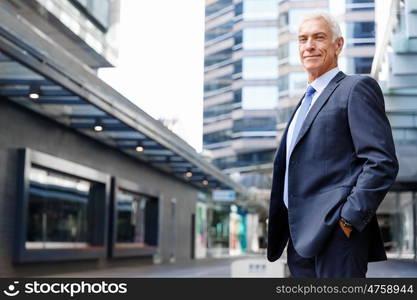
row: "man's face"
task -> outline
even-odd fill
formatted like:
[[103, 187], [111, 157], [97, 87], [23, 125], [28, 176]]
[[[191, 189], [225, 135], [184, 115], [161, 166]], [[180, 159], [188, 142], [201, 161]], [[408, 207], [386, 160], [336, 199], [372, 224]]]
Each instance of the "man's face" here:
[[332, 41], [333, 37], [330, 27], [326, 21], [322, 18], [315, 18], [304, 21], [300, 27], [298, 35], [299, 45], [299, 51], [300, 59], [304, 67], [309, 74], [314, 79], [337, 66], [337, 56], [340, 53], [343, 46], [343, 38], [341, 37], [334, 42]]

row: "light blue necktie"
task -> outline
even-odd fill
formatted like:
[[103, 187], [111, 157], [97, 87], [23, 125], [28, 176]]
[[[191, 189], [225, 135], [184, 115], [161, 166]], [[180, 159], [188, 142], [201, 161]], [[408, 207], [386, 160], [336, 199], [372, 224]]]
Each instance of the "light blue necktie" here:
[[291, 144], [289, 153], [290, 155], [292, 151], [295, 143], [297, 139], [302, 126], [309, 110], [313, 97], [313, 95], [316, 91], [310, 84], [307, 88], [304, 99], [299, 109], [298, 115], [294, 128], [292, 136]]
[[303, 102], [300, 106], [293, 132], [291, 140], [291, 146], [288, 152], [287, 163], [285, 175], [284, 186], [284, 190], [283, 201], [288, 209], [288, 167], [289, 157], [293, 149], [295, 143], [297, 139], [301, 128], [307, 115], [310, 106], [312, 101], [313, 95], [316, 91], [310, 84], [307, 88]]

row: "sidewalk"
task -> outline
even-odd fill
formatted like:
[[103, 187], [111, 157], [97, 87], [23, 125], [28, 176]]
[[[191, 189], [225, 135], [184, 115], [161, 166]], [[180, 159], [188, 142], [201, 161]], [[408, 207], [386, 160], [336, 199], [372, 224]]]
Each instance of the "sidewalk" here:
[[368, 266], [368, 270], [367, 277], [386, 277], [390, 278], [399, 277], [412, 277], [417, 278], [417, 261], [407, 260], [396, 260], [392, 259], [390, 260], [381, 262], [369, 263]]
[[[126, 278], [130, 277], [147, 278], [206, 278], [228, 278], [232, 277], [231, 266], [233, 262], [245, 260], [261, 260], [265, 261], [265, 265], [268, 263], [264, 255], [247, 254], [241, 256], [222, 258], [209, 258], [184, 262], [148, 265], [144, 266], [139, 266], [117, 267], [105, 269], [72, 273], [52, 274], [47, 277], [64, 277], [71, 278], [80, 277], [84, 278], [88, 277], [92, 278], [99, 277], [117, 277]], [[417, 261], [393, 260], [389, 260], [383, 262], [369, 263], [367, 277], [386, 277], [390, 278], [401, 277], [413, 277], [417, 278]]]

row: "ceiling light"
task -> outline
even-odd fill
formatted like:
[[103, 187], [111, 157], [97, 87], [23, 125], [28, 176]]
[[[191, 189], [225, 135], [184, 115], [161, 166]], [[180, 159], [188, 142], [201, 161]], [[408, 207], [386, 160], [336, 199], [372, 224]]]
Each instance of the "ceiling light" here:
[[29, 94], [29, 98], [34, 99], [39, 99], [39, 94], [34, 92]]
[[29, 86], [29, 98], [32, 99], [39, 99], [40, 97], [41, 89], [40, 91], [40, 86], [36, 84]]
[[100, 119], [99, 119], [95, 122], [94, 129], [97, 132], [99, 132], [103, 131], [104, 127], [103, 129], [103, 125]]
[[193, 175], [191, 171], [187, 171], [185, 174], [186, 177], [189, 178], [193, 176], [191, 175]]

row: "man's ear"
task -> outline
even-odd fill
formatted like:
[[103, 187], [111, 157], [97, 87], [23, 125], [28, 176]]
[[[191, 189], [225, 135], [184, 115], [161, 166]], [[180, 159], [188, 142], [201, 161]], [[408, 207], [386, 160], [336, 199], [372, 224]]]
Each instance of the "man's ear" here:
[[337, 38], [335, 42], [337, 47], [336, 50], [336, 56], [338, 56], [341, 52], [343, 48], [344, 42], [344, 38], [342, 37], [338, 37], [340, 38]]

